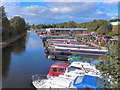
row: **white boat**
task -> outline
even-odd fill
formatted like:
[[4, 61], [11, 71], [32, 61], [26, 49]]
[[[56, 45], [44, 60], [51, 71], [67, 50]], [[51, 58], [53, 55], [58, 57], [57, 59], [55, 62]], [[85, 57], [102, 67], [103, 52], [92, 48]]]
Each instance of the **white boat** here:
[[[40, 80], [42, 79], [37, 79], [32, 82], [32, 83], [37, 89], [44, 88], [75, 88], [73, 85], [73, 80], [72, 79], [68, 77], [64, 77], [64, 75], [60, 75], [59, 77], [53, 77], [46, 79], [44, 79]], [[35, 78], [34, 76], [33, 78]]]
[[75, 76], [82, 76], [87, 75], [100, 76], [101, 75], [99, 71], [100, 70], [97, 70], [95, 65], [85, 62], [72, 62], [68, 67], [65, 72], [64, 75], [68, 76], [73, 78], [73, 79], [77, 77]]
[[57, 77], [51, 77], [47, 79], [42, 79], [42, 80], [37, 77], [37, 80], [36, 77], [33, 76], [33, 82], [32, 82], [35, 87], [38, 88], [75, 88], [73, 85], [74, 79], [78, 76], [82, 77], [81, 78], [81, 82], [84, 75], [86, 75], [98, 76], [100, 75], [99, 72], [95, 67], [95, 66], [88, 63], [82, 62], [72, 62], [71, 64], [66, 70], [64, 74], [65, 75], [60, 75]]

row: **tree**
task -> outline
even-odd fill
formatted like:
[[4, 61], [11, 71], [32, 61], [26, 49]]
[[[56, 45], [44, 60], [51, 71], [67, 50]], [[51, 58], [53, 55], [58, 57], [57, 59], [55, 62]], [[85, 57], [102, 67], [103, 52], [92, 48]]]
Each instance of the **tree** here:
[[48, 28], [52, 28], [52, 25], [51, 24], [47, 24], [46, 27]]
[[40, 29], [39, 25], [37, 25], [36, 24], [35, 29]]
[[10, 19], [10, 23], [13, 28], [15, 34], [18, 34], [26, 32], [26, 24], [24, 19], [18, 16], [16, 16]]
[[5, 8], [4, 6], [1, 6], [0, 9], [2, 11], [1, 15], [2, 13], [1, 21], [2, 19], [2, 41], [4, 41], [10, 38], [11, 34], [12, 30], [11, 32], [12, 29], [10, 25], [10, 23], [6, 15]]
[[[103, 77], [102, 79], [108, 79], [109, 77], [110, 80], [110, 82], [105, 82], [104, 82], [106, 89], [108, 86], [108, 88], [112, 87], [113, 88], [120, 88], [120, 61], [119, 63], [120, 57], [118, 55], [120, 54], [118, 53], [120, 49], [119, 49], [117, 44], [115, 48], [114, 46], [115, 50], [115, 53], [114, 54], [110, 54], [106, 56], [104, 60], [106, 61], [104, 62], [100, 62], [97, 67], [97, 69], [99, 69]], [[112, 86], [111, 83], [109, 83], [112, 82]]]
[[55, 22], [54, 24], [53, 22], [52, 27], [55, 28], [56, 26]]
[[69, 21], [67, 24], [67, 28], [76, 28], [76, 23], [72, 21]]
[[114, 31], [109, 32], [108, 35], [109, 36], [118, 36], [119, 32], [119, 30], [120, 24], [116, 26], [115, 27]]
[[106, 30], [105, 26], [107, 25], [103, 25], [101, 26], [97, 29], [97, 33], [105, 35], [105, 30]]
[[30, 26], [29, 23], [26, 23], [26, 29], [29, 30], [30, 30]]
[[119, 21], [120, 23], [120, 19], [112, 19], [108, 21], [111, 22], [115, 22]]

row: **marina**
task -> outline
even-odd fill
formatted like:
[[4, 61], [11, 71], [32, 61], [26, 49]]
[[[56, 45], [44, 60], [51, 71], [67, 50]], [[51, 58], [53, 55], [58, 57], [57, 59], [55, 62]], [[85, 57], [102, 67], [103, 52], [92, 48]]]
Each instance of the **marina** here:
[[[8, 54], [9, 57], [7, 57], [3, 56], [4, 60], [6, 57], [6, 61], [4, 61], [5, 64], [5, 62], [9, 65], [3, 65], [3, 71], [4, 69], [3, 76], [3, 85], [5, 85], [4, 88], [10, 87], [14, 87], [15, 84], [16, 88], [18, 87], [25, 88], [33, 88], [35, 87], [31, 84], [31, 80], [32, 76], [37, 74], [41, 76], [42, 74], [44, 77], [47, 76], [49, 73], [49, 71], [52, 64], [59, 62], [66, 63], [68, 62], [68, 58], [73, 57], [68, 55], [52, 54], [45, 54], [45, 52], [46, 48], [45, 48], [41, 38], [34, 32], [28, 31], [26, 36], [25, 36], [12, 44], [8, 45], [10, 46], [7, 48], [4, 48], [4, 51], [6, 52], [3, 52], [5, 56], [5, 53]], [[98, 60], [100, 58], [96, 57], [84, 57], [84, 55], [82, 60], [90, 62], [94, 60]], [[16, 47], [19, 43], [22, 43], [21, 49]], [[56, 56], [57, 57], [53, 59], [49, 57], [50, 55]], [[16, 48], [15, 50], [18, 50], [15, 52], [19, 52], [16, 54], [13, 52], [14, 48]], [[11, 83], [11, 79], [13, 78], [16, 77], [17, 79], [12, 80], [13, 82]], [[19, 67], [24, 66], [24, 70]], [[20, 59], [16, 61], [16, 58], [18, 58]], [[9, 55], [8, 53], [8, 49], [9, 48]], [[18, 74], [15, 74], [16, 71]], [[14, 47], [12, 50], [13, 45]], [[35, 58], [33, 57], [34, 55], [35, 57]], [[78, 60], [80, 58], [79, 56]], [[29, 65], [26, 64], [30, 63], [29, 64]], [[7, 51], [5, 51], [6, 49]], [[23, 58], [24, 56], [24, 60]], [[17, 72], [18, 70], [19, 72]], [[14, 65], [15, 64], [17, 65]]]
[[[76, 88], [81, 87], [76, 85], [79, 85], [75, 83], [77, 78], [79, 78], [80, 82], [79, 83], [81, 82], [81, 86], [84, 81], [84, 78], [89, 77], [95, 77], [97, 81], [97, 78], [102, 78], [100, 71], [96, 69], [96, 65], [100, 62], [102, 61], [103, 63], [103, 60], [96, 60], [94, 59], [92, 60], [88, 58], [88, 60], [85, 59], [84, 55], [96, 57], [105, 56], [108, 51], [107, 49], [102, 49], [101, 47], [97, 46], [97, 47], [92, 45], [89, 43], [79, 40], [78, 40], [74, 38], [65, 36], [63, 37], [48, 36], [42, 37], [42, 35], [39, 37], [41, 37], [43, 44], [43, 45], [46, 49], [45, 48], [45, 52], [49, 60], [50, 59], [62, 61], [67, 61], [63, 63], [59, 62], [52, 65], [51, 65], [49, 72], [46, 76], [48, 78], [42, 79], [37, 75], [33, 75], [32, 78], [32, 83], [34, 87], [38, 89], [41, 88]], [[87, 87], [92, 88], [92, 86], [89, 86]], [[93, 86], [93, 88], [96, 87], [97, 89], [97, 86]], [[66, 82], [65, 84], [62, 82]]]
[[119, 58], [120, 47], [119, 49], [120, 44], [119, 37], [120, 37], [119, 33], [120, 20], [117, 15], [118, 11], [117, 10], [120, 3], [114, 2], [110, 3], [109, 1], [103, 2], [76, 2], [72, 1], [72, 2], [61, 1], [57, 2], [57, 1], [52, 2], [47, 1], [43, 2], [43, 0], [39, 1], [40, 0], [34, 1], [27, 1], [25, 2], [13, 0], [13, 2], [5, 1], [7, 0], [2, 1], [0, 8], [2, 12], [2, 16], [0, 20], [1, 25], [0, 28], [0, 33], [1, 37], [0, 39], [1, 61], [0, 89], [3, 90], [16, 89], [14, 90], [20, 89], [27, 90], [25, 89], [40, 90], [58, 90], [62, 89], [73, 90], [89, 89], [87, 90], [96, 89], [94, 90], [103, 89], [114, 89], [120, 88], [120, 66]]

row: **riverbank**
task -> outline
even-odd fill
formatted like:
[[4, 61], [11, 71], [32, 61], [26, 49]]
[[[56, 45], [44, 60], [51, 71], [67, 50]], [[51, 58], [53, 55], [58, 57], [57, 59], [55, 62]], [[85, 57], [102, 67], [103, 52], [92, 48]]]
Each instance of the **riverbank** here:
[[0, 48], [4, 48], [10, 44], [11, 43], [17, 40], [26, 34], [27, 33], [23, 33], [21, 34], [11, 38], [10, 39], [5, 41], [5, 42], [0, 43]]

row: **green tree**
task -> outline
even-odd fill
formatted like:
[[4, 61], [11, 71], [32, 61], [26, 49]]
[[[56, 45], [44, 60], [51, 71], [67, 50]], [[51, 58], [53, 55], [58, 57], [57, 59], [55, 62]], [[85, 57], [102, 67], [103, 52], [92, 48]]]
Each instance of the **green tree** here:
[[[119, 63], [120, 57], [117, 55], [120, 53], [118, 53], [120, 50], [118, 47], [118, 44], [115, 48], [114, 46], [115, 50], [115, 53], [113, 54], [107, 55], [105, 58], [105, 62], [100, 62], [97, 67], [97, 69], [99, 69], [103, 77], [102, 79], [108, 79], [109, 77], [110, 81], [110, 82], [105, 82], [101, 84], [105, 84], [105, 87], [108, 88], [112, 87], [113, 88], [120, 88], [120, 61]], [[111, 81], [112, 85], [110, 84]]]
[[26, 30], [30, 30], [30, 26], [29, 23], [26, 23]]
[[12, 29], [10, 25], [10, 23], [6, 15], [5, 8], [4, 6], [1, 6], [0, 9], [2, 11], [1, 15], [2, 13], [1, 21], [2, 19], [2, 41], [4, 41], [10, 38], [11, 37]]
[[55, 28], [56, 26], [55, 22], [54, 24], [53, 22], [52, 27]]
[[108, 35], [109, 36], [118, 36], [119, 32], [119, 30], [120, 24], [116, 26], [115, 27], [114, 31], [109, 32]]
[[52, 25], [51, 24], [47, 24], [46, 27], [48, 28], [52, 28]]
[[97, 30], [97, 33], [105, 35], [105, 29], [106, 31], [105, 25], [100, 26]]
[[72, 21], [68, 21], [67, 26], [67, 28], [76, 28], [76, 23]]
[[13, 28], [15, 34], [18, 34], [26, 32], [26, 24], [24, 19], [18, 16], [16, 16], [10, 19], [10, 23]]
[[109, 20], [109, 22], [115, 22], [120, 21], [120, 19], [113, 19]]
[[39, 25], [37, 25], [36, 24], [35, 29], [40, 29]]

